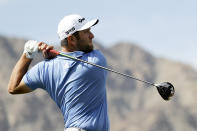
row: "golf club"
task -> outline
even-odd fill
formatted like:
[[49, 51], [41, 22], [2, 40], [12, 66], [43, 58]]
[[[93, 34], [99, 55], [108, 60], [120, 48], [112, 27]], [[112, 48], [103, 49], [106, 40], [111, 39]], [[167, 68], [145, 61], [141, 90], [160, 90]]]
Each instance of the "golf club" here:
[[102, 66], [92, 63], [89, 62], [75, 57], [73, 57], [69, 55], [67, 55], [63, 53], [59, 52], [55, 50], [51, 50], [48, 52], [54, 53], [54, 54], [63, 56], [74, 60], [81, 61], [81, 62], [89, 64], [105, 70], [121, 75], [135, 80], [151, 85], [155, 87], [157, 87], [157, 89], [159, 93], [164, 100], [170, 100], [170, 98], [174, 95], [175, 91], [174, 87], [171, 83], [167, 82], [162, 82], [164, 83], [157, 84], [143, 80], [137, 78], [127, 74], [122, 73], [118, 71], [116, 71], [112, 69]]

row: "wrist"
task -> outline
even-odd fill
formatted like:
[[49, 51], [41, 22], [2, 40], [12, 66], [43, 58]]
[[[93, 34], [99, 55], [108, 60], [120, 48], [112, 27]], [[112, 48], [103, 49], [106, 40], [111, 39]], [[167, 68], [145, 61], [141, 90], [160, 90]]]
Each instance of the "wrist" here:
[[21, 57], [25, 63], [28, 63], [32, 61], [33, 59], [28, 58], [26, 54], [24, 52]]

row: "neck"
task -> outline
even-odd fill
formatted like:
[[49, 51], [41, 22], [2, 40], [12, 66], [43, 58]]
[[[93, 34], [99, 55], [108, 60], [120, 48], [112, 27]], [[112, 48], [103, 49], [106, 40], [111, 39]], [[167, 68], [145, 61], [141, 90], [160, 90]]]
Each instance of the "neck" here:
[[66, 47], [62, 47], [61, 50], [61, 51], [66, 52], [73, 52], [78, 50], [76, 50], [70, 49]]
[[63, 47], [61, 49], [62, 52], [70, 52], [67, 48]]

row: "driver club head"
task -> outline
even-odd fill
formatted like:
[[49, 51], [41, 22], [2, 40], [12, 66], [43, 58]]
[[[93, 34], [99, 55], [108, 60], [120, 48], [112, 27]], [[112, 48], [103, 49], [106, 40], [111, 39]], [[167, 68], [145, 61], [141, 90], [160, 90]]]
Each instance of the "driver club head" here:
[[169, 99], [174, 95], [175, 91], [175, 89], [173, 85], [169, 82], [165, 82], [161, 83], [156, 85], [156, 86], [159, 93], [163, 99], [167, 101], [167, 100], [171, 100]]

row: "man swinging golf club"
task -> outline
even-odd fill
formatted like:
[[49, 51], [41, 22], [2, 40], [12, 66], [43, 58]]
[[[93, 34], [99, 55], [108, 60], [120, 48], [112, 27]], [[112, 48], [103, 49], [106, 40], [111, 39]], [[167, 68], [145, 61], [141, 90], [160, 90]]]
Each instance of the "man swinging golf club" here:
[[[8, 86], [9, 93], [14, 94], [19, 94], [28, 93], [40, 88], [47, 91], [48, 93], [55, 102], [62, 112], [64, 117], [64, 131], [109, 131], [109, 124], [107, 108], [106, 91], [106, 77], [107, 73], [106, 70], [100, 69], [92, 65], [78, 61], [67, 58], [60, 55], [57, 56], [53, 53], [48, 51], [54, 48], [42, 42], [30, 40], [25, 43], [24, 52], [13, 69]], [[61, 46], [62, 48], [61, 53], [77, 58], [96, 64], [106, 67], [106, 61], [102, 53], [98, 50], [94, 50], [92, 40], [94, 36], [91, 32], [91, 27], [98, 23], [98, 19], [88, 21], [83, 17], [79, 15], [67, 15], [61, 20], [58, 26], [58, 34], [61, 41]], [[28, 68], [32, 60], [39, 51], [43, 53], [45, 60], [39, 63], [29, 70]]]

